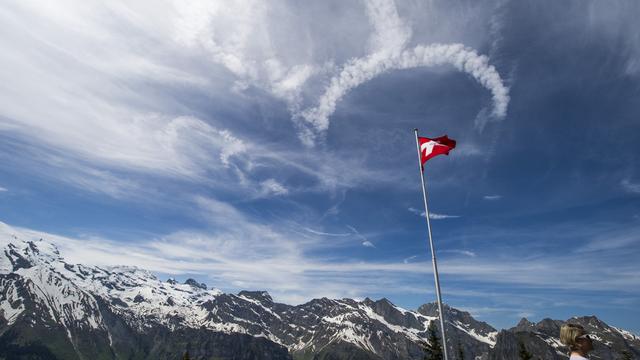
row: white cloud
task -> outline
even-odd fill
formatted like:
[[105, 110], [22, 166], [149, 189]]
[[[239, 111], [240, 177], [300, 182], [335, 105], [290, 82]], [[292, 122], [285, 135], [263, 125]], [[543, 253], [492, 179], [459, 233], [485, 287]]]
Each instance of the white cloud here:
[[107, 5], [88, 6], [80, 2], [70, 1], [53, 6], [24, 2], [8, 3], [0, 15], [0, 30], [4, 35], [0, 43], [5, 50], [0, 55], [0, 79], [2, 96], [0, 101], [3, 135], [28, 139], [39, 147], [53, 149], [66, 156], [93, 163], [96, 168], [114, 167], [133, 171], [194, 178], [213, 166], [228, 165], [229, 158], [243, 150], [243, 145], [227, 130], [219, 128], [195, 116], [180, 116], [180, 105], [175, 96], [167, 96], [166, 90], [175, 86], [212, 91], [217, 88], [196, 68], [179, 64], [181, 55], [176, 46], [166, 39], [171, 27], [167, 16], [173, 13], [166, 3], [150, 6], [112, 2]]
[[411, 256], [407, 258], [403, 259], [403, 263], [406, 264], [407, 264], [419, 256], [415, 255], [412, 255], [414, 256]]
[[[298, 120], [302, 104], [321, 97], [319, 104], [328, 104], [329, 91], [321, 96], [321, 84], [336, 82], [340, 94], [348, 89], [340, 83], [352, 65], [336, 66], [341, 61], [361, 55], [367, 46], [372, 56], [355, 61], [367, 61], [387, 67], [387, 57], [394, 58], [389, 68], [410, 67], [421, 62], [419, 48], [406, 50], [412, 34], [410, 23], [401, 19], [393, 2], [379, 0], [353, 5], [346, 4], [351, 15], [331, 21], [347, 24], [352, 33], [344, 34], [340, 29], [311, 29], [308, 21], [285, 3], [229, 1], [224, 4], [204, 1], [116, 2], [89, 5], [72, 0], [53, 6], [24, 2], [8, 2], [0, 16], [1, 47], [7, 50], [0, 53], [0, 128], [3, 136], [22, 141], [26, 148], [36, 149], [50, 158], [55, 154], [57, 170], [38, 175], [61, 178], [66, 184], [124, 199], [128, 191], [141, 191], [148, 187], [141, 179], [142, 175], [161, 176], [239, 191], [247, 197], [278, 196], [300, 191], [334, 191], [373, 182], [401, 183], [398, 173], [365, 166], [363, 159], [347, 158], [322, 150], [313, 150], [319, 161], [308, 165], [309, 153], [298, 149], [289, 151], [251, 141], [231, 120], [217, 118], [206, 111], [195, 109], [178, 94], [199, 94], [230, 105], [244, 105], [253, 98], [232, 92], [231, 88], [256, 87], [282, 100]], [[307, 188], [292, 187], [281, 179], [274, 180], [248, 172], [255, 163], [262, 166], [286, 168], [312, 178], [315, 183]], [[483, 65], [470, 56], [459, 61], [457, 65], [479, 74]], [[328, 126], [329, 113], [325, 112], [328, 124], [309, 128], [305, 125], [298, 129], [313, 138], [319, 130]], [[357, 15], [363, 18], [356, 24], [350, 23]], [[39, 158], [34, 156], [27, 160], [35, 165]]]
[[[273, 8], [277, 9], [280, 5], [258, 1], [231, 1], [221, 3], [206, 1], [174, 2], [179, 16], [174, 21], [174, 39], [184, 46], [203, 50], [212, 62], [222, 65], [236, 76], [235, 89], [241, 91], [249, 86], [255, 86], [268, 91], [273, 95], [286, 101], [291, 110], [297, 108], [300, 100], [300, 93], [308, 79], [318, 71], [317, 66], [307, 62], [308, 56], [287, 52], [275, 47], [279, 40], [273, 36], [274, 27], [291, 25], [293, 14], [285, 11], [279, 12], [277, 22], [271, 19]], [[289, 43], [290, 48], [298, 48], [302, 45]], [[283, 32], [277, 32], [282, 37], [291, 36], [291, 32], [287, 35]]]
[[[2, 241], [8, 241], [13, 233], [22, 238], [35, 240], [43, 238], [56, 244], [69, 262], [103, 266], [118, 265], [131, 265], [166, 274], [201, 274], [208, 277], [208, 284], [225, 289], [235, 288], [240, 283], [244, 289], [265, 289], [271, 292], [276, 300], [296, 303], [320, 296], [343, 297], [363, 297], [373, 293], [416, 293], [416, 283], [420, 283], [431, 271], [430, 261], [410, 262], [418, 256], [409, 257], [403, 261], [364, 261], [350, 258], [328, 259], [311, 255], [310, 249], [330, 246], [331, 236], [317, 240], [310, 240], [279, 230], [280, 226], [266, 225], [251, 221], [229, 205], [210, 199], [196, 199], [215, 229], [211, 232], [193, 231], [181, 231], [157, 237], [151, 237], [136, 243], [126, 243], [95, 237], [72, 238], [21, 228], [12, 228], [0, 222], [0, 235]], [[488, 257], [466, 255], [466, 258], [449, 258], [441, 260], [439, 269], [442, 274], [456, 281], [469, 280], [477, 283], [506, 284], [552, 289], [596, 291], [609, 291], [613, 290], [638, 292], [640, 285], [635, 265], [620, 261], [619, 257], [606, 257], [608, 249], [596, 252], [522, 257], [501, 251]]]
[[452, 253], [464, 255], [470, 257], [476, 257], [477, 255], [475, 252], [467, 250], [463, 250], [450, 249], [446, 250], [442, 250], [438, 252], [443, 253]]
[[6, 192], [9, 190], [5, 188], [0, 186], [0, 192]]
[[627, 179], [625, 179], [621, 181], [621, 185], [624, 190], [628, 192], [640, 194], [640, 183], [634, 183]]
[[[461, 216], [456, 215], [452, 215], [442, 214], [430, 212], [428, 217], [432, 220], [438, 220], [454, 218], [458, 218]], [[409, 206], [408, 210], [413, 213], [422, 217], [423, 217], [427, 216], [425, 212]]]
[[486, 195], [482, 197], [484, 198], [482, 199], [491, 201], [498, 200], [499, 200], [503, 197], [500, 195]]
[[[210, 52], [214, 61], [219, 62], [235, 74], [239, 76], [249, 76], [254, 75], [255, 69], [248, 67], [242, 53], [246, 47], [254, 27], [258, 25], [261, 16], [264, 12], [265, 6], [255, 2], [246, 6], [241, 6], [240, 2], [229, 1], [226, 7], [221, 3], [201, 1], [194, 1], [184, 5], [177, 4], [178, 19], [174, 20], [175, 31], [174, 36], [177, 41], [187, 45], [200, 45]], [[218, 15], [220, 22], [216, 24], [213, 20]], [[246, 21], [254, 16], [258, 21]], [[229, 22], [238, 26], [228, 26]], [[216, 29], [212, 29], [214, 25], [219, 25]]]
[[465, 143], [457, 145], [455, 150], [457, 156], [468, 156], [487, 155], [489, 152], [489, 150], [485, 148], [481, 148], [477, 145], [472, 143]]
[[578, 247], [576, 251], [580, 253], [585, 252], [597, 252], [605, 250], [628, 249], [637, 246], [640, 242], [640, 235], [636, 232], [626, 232], [622, 233], [607, 233], [606, 235], [597, 237], [592, 240], [587, 242], [583, 245]]
[[[284, 4], [254, 2], [250, 7], [244, 2], [215, 3], [209, 2], [178, 2], [86, 4], [78, 1], [68, 1], [58, 6], [44, 6], [27, 2], [7, 3], [0, 14], [0, 45], [7, 50], [0, 53], [0, 135], [19, 140], [27, 152], [17, 153], [22, 159], [10, 159], [16, 166], [33, 169], [39, 177], [49, 177], [91, 192], [98, 192], [121, 199], [145, 198], [137, 195], [154, 186], [147, 176], [168, 178], [197, 183], [246, 197], [279, 196], [299, 191], [329, 191], [356, 186], [364, 181], [390, 181], [388, 174], [364, 167], [358, 159], [343, 159], [332, 153], [315, 153], [319, 162], [309, 165], [309, 154], [298, 150], [289, 151], [258, 142], [252, 134], [250, 143], [229, 119], [218, 119], [180, 100], [180, 93], [205, 95], [230, 106], [251, 100], [233, 93], [230, 88], [234, 81], [252, 84], [292, 104], [316, 68], [304, 41], [294, 41], [301, 21]], [[259, 165], [303, 174], [313, 185], [293, 188], [281, 180], [250, 172], [254, 161]], [[38, 164], [53, 171], [37, 171]], [[224, 69], [210, 67], [220, 63]]]
[[260, 183], [263, 195], [267, 196], [268, 195], [273, 195], [277, 196], [289, 194], [289, 190], [281, 184], [274, 179], [268, 179]]
[[362, 245], [366, 247], [375, 247], [375, 245], [370, 241], [354, 227], [350, 225], [347, 225], [347, 226], [352, 232], [352, 234], [362, 241]]
[[[500, 76], [493, 66], [489, 65], [487, 56], [478, 55], [473, 49], [468, 48], [461, 44], [434, 44], [427, 46], [419, 45], [412, 49], [403, 51], [399, 56], [390, 57], [385, 53], [376, 53], [368, 57], [352, 60], [343, 69], [339, 76], [333, 78], [316, 107], [306, 109], [300, 114], [305, 121], [312, 126], [314, 131], [321, 134], [329, 128], [329, 117], [335, 110], [337, 102], [350, 90], [390, 70], [405, 69], [428, 66], [447, 65], [452, 65], [461, 71], [465, 71], [492, 92], [494, 105], [491, 115], [498, 119], [505, 117], [509, 99], [508, 90], [504, 85]], [[311, 145], [313, 141], [313, 133], [305, 133], [302, 140]], [[477, 125], [482, 127], [488, 118], [477, 118]]]
[[364, 241], [363, 243], [362, 241], [362, 245], [366, 247], [376, 248], [375, 247], [375, 246], [372, 242], [368, 241]]
[[422, 217], [425, 217], [426, 215], [426, 213], [425, 212], [415, 208], [411, 207], [409, 207], [408, 210], [409, 211], [413, 213]]
[[[375, 184], [396, 185], [402, 183], [404, 174], [394, 171], [366, 166], [363, 157], [347, 157], [327, 151], [313, 151], [314, 161], [309, 161], [309, 148], [303, 151], [295, 150], [282, 150], [270, 148], [259, 144], [252, 143], [249, 155], [255, 166], [278, 168], [278, 172], [291, 171], [312, 178], [314, 184], [303, 190], [308, 191], [334, 192], [359, 186], [364, 183]], [[294, 193], [297, 189], [288, 189]]]
[[[455, 215], [450, 215], [434, 213], [430, 213], [429, 216], [429, 218], [433, 220], [437, 220], [453, 218], [458, 218], [461, 216]], [[423, 214], [422, 216], [424, 216]]]
[[[449, 64], [469, 74], [493, 93], [494, 107], [491, 118], [501, 118], [505, 116], [509, 98], [507, 89], [493, 66], [488, 65], [488, 59], [459, 44], [420, 46], [410, 49], [405, 49], [413, 33], [409, 24], [400, 18], [394, 2], [390, 0], [371, 0], [366, 2], [366, 11], [373, 30], [369, 40], [369, 55], [348, 61], [337, 75], [333, 75], [316, 106], [300, 111], [303, 90], [311, 77], [331, 72], [332, 65], [319, 64], [303, 52], [299, 51], [282, 56], [282, 50], [273, 46], [277, 41], [271, 35], [269, 26], [275, 25], [269, 19], [270, 9], [263, 3], [228, 2], [224, 5], [201, 1], [185, 3], [180, 2], [178, 8], [179, 18], [175, 22], [175, 39], [186, 46], [202, 48], [209, 56], [212, 61], [222, 65], [237, 77], [237, 89], [243, 89], [250, 85], [259, 87], [286, 101], [289, 108], [300, 127], [300, 137], [305, 144], [311, 145], [317, 135], [321, 135], [328, 127], [328, 119], [335, 110], [336, 103], [351, 89], [387, 71], [401, 69]], [[305, 48], [298, 44], [289, 42], [287, 47], [295, 49]], [[479, 116], [477, 120], [480, 127], [488, 116]], [[285, 16], [279, 21], [288, 26], [290, 20]]]
[[[245, 144], [227, 130], [219, 130], [196, 118], [190, 117], [181, 117], [170, 119], [160, 119], [154, 116], [153, 123], [132, 126], [122, 130], [131, 133], [118, 139], [106, 140], [99, 144], [87, 144], [87, 148], [74, 153], [43, 143], [33, 146], [27, 141], [18, 141], [12, 149], [14, 154], [6, 153], [0, 154], [3, 163], [27, 171], [40, 178], [61, 182], [89, 192], [100, 193], [119, 199], [152, 201], [162, 193], [154, 190], [158, 185], [158, 177], [174, 180], [205, 183], [211, 187], [223, 189], [233, 186], [235, 191], [250, 189], [258, 193], [260, 186], [244, 178], [244, 174], [234, 162], [238, 162], [250, 166], [250, 161], [244, 154], [247, 148]], [[138, 142], [135, 132], [146, 133]], [[100, 142], [98, 134], [93, 134], [94, 141]], [[208, 176], [213, 172], [217, 173], [215, 177]], [[91, 146], [102, 148], [101, 152]], [[121, 147], [119, 141], [126, 141]], [[137, 144], [127, 144], [128, 140]]]
[[370, 38], [371, 52], [384, 52], [390, 55], [398, 55], [407, 44], [411, 37], [412, 33], [410, 26], [401, 19], [396, 8], [394, 1], [384, 0], [370, 0], [366, 2], [367, 13], [372, 26], [374, 27], [374, 31]]
[[390, 70], [394, 70], [443, 65], [452, 65], [460, 71], [466, 72], [491, 92], [494, 104], [491, 116], [487, 116], [483, 110], [476, 119], [476, 125], [481, 128], [490, 119], [500, 119], [505, 117], [509, 101], [508, 88], [504, 85], [500, 76], [494, 67], [490, 65], [486, 56], [478, 55], [476, 51], [461, 44], [443, 44], [419, 45], [410, 50], [405, 48], [411, 35], [411, 31], [398, 15], [395, 4], [392, 0], [377, 0], [367, 2], [369, 17], [375, 30], [371, 38], [372, 50], [368, 56], [353, 59], [346, 63], [339, 74], [333, 77], [315, 107], [307, 108], [299, 114], [301, 121], [310, 127], [300, 134], [302, 141], [308, 145], [312, 145], [316, 136], [324, 133], [329, 128], [329, 117], [334, 113], [338, 101], [352, 89]]
[[341, 237], [350, 236], [353, 234], [351, 233], [332, 233], [314, 230], [309, 228], [306, 228], [305, 226], [304, 230], [311, 233], [316, 235], [327, 236], [334, 236]]

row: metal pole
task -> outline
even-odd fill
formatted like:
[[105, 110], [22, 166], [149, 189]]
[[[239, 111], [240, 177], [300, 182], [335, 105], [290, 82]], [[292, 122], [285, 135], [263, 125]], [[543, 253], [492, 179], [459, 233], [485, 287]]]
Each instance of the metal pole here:
[[418, 135], [418, 128], [414, 129], [417, 149], [418, 153], [418, 162], [421, 179], [421, 183], [422, 187], [426, 221], [427, 222], [429, 242], [432, 258], [433, 271], [434, 275], [436, 291], [441, 329], [443, 351], [445, 360], [448, 360], [448, 355], [445, 331], [444, 315], [441, 296], [439, 277], [437, 267], [436, 256], [432, 238], [427, 198], [426, 181], [423, 173], [421, 153]]

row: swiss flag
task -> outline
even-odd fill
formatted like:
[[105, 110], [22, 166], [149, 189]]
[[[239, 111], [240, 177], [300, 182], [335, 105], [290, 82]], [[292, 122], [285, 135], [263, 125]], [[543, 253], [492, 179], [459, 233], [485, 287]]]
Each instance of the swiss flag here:
[[421, 157], [421, 162], [423, 166], [426, 161], [438, 155], [443, 154], [448, 155], [450, 150], [454, 149], [456, 146], [456, 141], [452, 139], [449, 139], [447, 135], [431, 139], [424, 137], [418, 137], [420, 147]]

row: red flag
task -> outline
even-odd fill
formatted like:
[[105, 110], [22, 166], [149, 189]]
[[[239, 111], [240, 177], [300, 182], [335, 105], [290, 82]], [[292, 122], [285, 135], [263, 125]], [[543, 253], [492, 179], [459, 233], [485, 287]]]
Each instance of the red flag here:
[[420, 146], [421, 158], [421, 162], [423, 166], [425, 162], [435, 156], [442, 154], [448, 155], [450, 150], [454, 149], [456, 145], [456, 141], [452, 139], [449, 139], [447, 135], [445, 135], [440, 137], [431, 139], [424, 137], [418, 137]]

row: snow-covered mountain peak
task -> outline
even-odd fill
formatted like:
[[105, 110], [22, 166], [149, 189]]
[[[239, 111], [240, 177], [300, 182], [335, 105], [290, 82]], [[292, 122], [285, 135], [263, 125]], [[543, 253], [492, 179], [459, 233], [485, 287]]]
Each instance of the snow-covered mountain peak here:
[[[154, 318], [157, 323], [170, 323], [177, 315], [186, 324], [197, 325], [201, 315], [194, 311], [194, 303], [206, 301], [214, 298], [223, 292], [216, 289], [207, 290], [205, 286], [162, 282], [153, 274], [146, 270], [130, 266], [115, 266], [103, 267], [66, 263], [54, 243], [40, 238], [34, 238], [33, 234], [22, 232], [0, 222], [0, 274], [15, 275], [20, 276], [2, 280], [5, 287], [4, 294], [0, 294], [1, 310], [5, 318], [15, 320], [25, 308], [23, 303], [30, 301], [47, 310], [53, 319], [60, 322], [65, 326], [77, 323], [86, 323], [93, 328], [105, 328], [98, 307], [98, 300], [105, 301], [112, 305], [112, 311], [125, 313], [132, 319], [145, 319]], [[25, 299], [25, 292], [29, 294], [29, 299]], [[13, 301], [5, 303], [9, 298]]]
[[[428, 326], [436, 317], [396, 307], [390, 300], [315, 299], [298, 306], [275, 303], [267, 291], [241, 291], [237, 295], [225, 294], [217, 289], [208, 289], [206, 285], [193, 279], [180, 283], [172, 279], [161, 281], [150, 271], [130, 266], [96, 266], [66, 263], [54, 243], [40, 238], [36, 232], [22, 232], [0, 222], [0, 269], [7, 277], [2, 279], [5, 290], [0, 296], [0, 315], [11, 322], [17, 321], [28, 309], [27, 304], [32, 304], [48, 315], [49, 321], [60, 323], [67, 331], [69, 338], [74, 339], [74, 328], [87, 328], [106, 332], [108, 328], [105, 317], [117, 316], [138, 331], [159, 325], [171, 329], [206, 329], [228, 333], [242, 333], [266, 338], [293, 351], [308, 351], [339, 343], [347, 343], [373, 353], [384, 352], [386, 348], [401, 348], [403, 353], [419, 350], [419, 344], [426, 341]], [[475, 329], [458, 321], [450, 324], [475, 341], [482, 329]]]
[[255, 300], [266, 306], [272, 306], [273, 304], [273, 300], [269, 293], [266, 291], [249, 291], [243, 290], [238, 293], [238, 296], [242, 297], [246, 299], [250, 299]]
[[0, 274], [6, 274], [21, 268], [29, 268], [36, 265], [52, 264], [63, 260], [56, 246], [53, 244], [40, 238], [34, 238], [14, 229], [5, 223], [0, 222]]
[[[131, 266], [96, 266], [67, 263], [53, 243], [39, 237], [38, 232], [20, 231], [0, 222], [0, 334], [10, 326], [24, 326], [30, 328], [51, 329], [64, 334], [76, 353], [82, 352], [78, 344], [100, 338], [111, 352], [123, 334], [155, 334], [159, 331], [171, 333], [182, 331], [224, 334], [235, 337], [268, 339], [271, 344], [303, 357], [327, 351], [358, 351], [377, 359], [420, 358], [423, 344], [428, 340], [428, 326], [437, 323], [437, 305], [433, 303], [423, 305], [416, 312], [400, 308], [387, 299], [373, 300], [367, 298], [363, 300], [318, 298], [297, 306], [278, 303], [265, 291], [241, 291], [237, 294], [227, 294], [217, 289], [212, 289], [192, 278], [180, 283], [174, 279], [162, 281], [149, 271]], [[475, 320], [469, 313], [444, 305], [447, 334], [464, 347], [465, 352], [473, 354], [501, 353], [510, 340], [504, 331], [499, 334], [488, 324]], [[562, 322], [546, 319], [534, 324], [523, 319], [513, 333], [527, 331], [540, 349], [551, 347], [553, 354], [559, 353], [558, 330]], [[575, 318], [593, 333], [604, 334], [598, 341], [607, 346], [621, 346], [625, 344], [640, 344], [638, 336], [610, 327], [594, 317]]]

